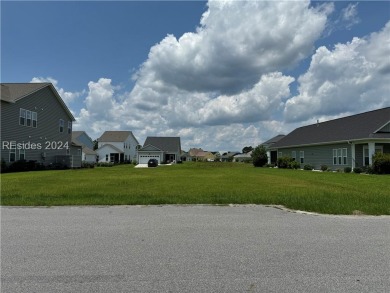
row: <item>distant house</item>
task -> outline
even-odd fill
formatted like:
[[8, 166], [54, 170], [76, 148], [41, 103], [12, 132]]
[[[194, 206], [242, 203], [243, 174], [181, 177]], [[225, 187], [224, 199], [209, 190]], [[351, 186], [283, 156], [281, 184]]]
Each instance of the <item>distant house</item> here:
[[289, 134], [271, 146], [271, 151], [276, 151], [278, 157], [289, 156], [293, 158], [303, 166], [307, 164], [311, 165], [316, 169], [320, 169], [321, 165], [326, 165], [330, 168], [335, 169], [340, 169], [345, 167], [349, 167], [353, 168], [371, 165], [373, 155], [377, 152], [390, 153], [390, 107], [385, 108], [354, 115], [297, 128]]
[[102, 136], [97, 139], [98, 143], [98, 148], [96, 151], [98, 159], [98, 162], [111, 162], [115, 163], [124, 162], [128, 162], [136, 159], [136, 154], [137, 148], [139, 144], [137, 140], [131, 131], [105, 131]]
[[151, 159], [156, 159], [160, 163], [164, 162], [169, 163], [175, 162], [180, 160], [181, 154], [181, 144], [180, 137], [147, 137], [143, 146], [143, 147], [138, 150], [137, 155], [137, 160], [139, 164], [146, 164]]
[[1, 83], [1, 158], [8, 165], [19, 160], [34, 161], [44, 165], [61, 164], [67, 167], [81, 167], [81, 147], [72, 143], [71, 138], [72, 128], [72, 124], [75, 120], [72, 114], [54, 87], [51, 83]]
[[199, 161], [214, 161], [216, 159], [216, 155], [211, 152], [207, 151], [199, 151], [195, 156], [196, 160]]
[[240, 154], [234, 155], [233, 158], [233, 162], [248, 162], [252, 161], [252, 156], [251, 158], [252, 151], [249, 151], [251, 152]]
[[236, 151], [228, 151], [230, 152], [226, 152], [222, 154], [221, 158], [221, 162], [231, 162], [233, 161], [233, 157], [236, 155], [240, 154], [240, 152]]
[[94, 146], [93, 140], [91, 139], [85, 131], [73, 131], [72, 134], [72, 143], [76, 144], [82, 147], [82, 161], [85, 162], [92, 163], [96, 163], [97, 155], [96, 151], [93, 150]]

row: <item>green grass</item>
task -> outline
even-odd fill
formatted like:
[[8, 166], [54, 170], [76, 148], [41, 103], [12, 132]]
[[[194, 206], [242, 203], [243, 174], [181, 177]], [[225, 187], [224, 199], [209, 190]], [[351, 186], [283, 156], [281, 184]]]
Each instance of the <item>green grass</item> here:
[[227, 163], [185, 163], [172, 166], [141, 169], [135, 168], [131, 165], [124, 165], [108, 168], [101, 168], [74, 170], [32, 172], [1, 174], [1, 204], [5, 206], [51, 206], [74, 205], [130, 205], [183, 204], [253, 204], [282, 205], [292, 209], [331, 214], [347, 214], [360, 213], [374, 215], [390, 215], [390, 176], [367, 175], [260, 168], [255, 168], [249, 164]]

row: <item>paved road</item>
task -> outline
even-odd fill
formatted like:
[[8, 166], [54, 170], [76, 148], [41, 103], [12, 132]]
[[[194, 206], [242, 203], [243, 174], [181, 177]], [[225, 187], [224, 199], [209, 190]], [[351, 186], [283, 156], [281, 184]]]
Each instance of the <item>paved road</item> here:
[[41, 208], [1, 208], [1, 292], [209, 292], [390, 292], [390, 217], [343, 217], [300, 214], [263, 206], [178, 206], [128, 207], [63, 207]]

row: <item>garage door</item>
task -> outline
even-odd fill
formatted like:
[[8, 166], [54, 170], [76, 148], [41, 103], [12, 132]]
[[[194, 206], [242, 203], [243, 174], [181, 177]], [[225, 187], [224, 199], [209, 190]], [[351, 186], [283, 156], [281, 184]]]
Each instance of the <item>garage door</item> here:
[[160, 163], [160, 156], [158, 155], [140, 155], [139, 158], [139, 164], [147, 164], [150, 158], [151, 159], [157, 159], [158, 163]]

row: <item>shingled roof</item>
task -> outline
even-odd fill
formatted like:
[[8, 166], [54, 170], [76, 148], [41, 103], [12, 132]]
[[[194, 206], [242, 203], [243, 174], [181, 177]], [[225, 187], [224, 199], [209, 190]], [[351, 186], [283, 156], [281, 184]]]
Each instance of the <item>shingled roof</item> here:
[[96, 139], [100, 142], [123, 142], [131, 135], [132, 135], [134, 139], [138, 142], [137, 140], [131, 131], [105, 131], [100, 138]]
[[297, 146], [316, 144], [321, 144], [346, 141], [350, 141], [366, 139], [381, 138], [390, 138], [390, 132], [380, 130], [390, 123], [390, 107], [380, 109], [354, 115], [328, 121], [301, 127], [296, 129], [274, 144], [271, 148], [279, 148]]
[[50, 87], [54, 94], [69, 116], [75, 121], [74, 117], [58, 93], [54, 86], [50, 83], [1, 83], [1, 94], [0, 99], [5, 102], [14, 103], [21, 99], [22, 99], [33, 93], [34, 93], [46, 87]]
[[175, 152], [177, 151], [181, 151], [181, 148], [180, 137], [147, 137], [143, 146], [144, 147], [151, 145], [163, 151], [171, 151]]

